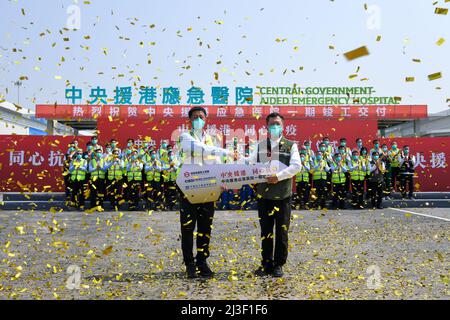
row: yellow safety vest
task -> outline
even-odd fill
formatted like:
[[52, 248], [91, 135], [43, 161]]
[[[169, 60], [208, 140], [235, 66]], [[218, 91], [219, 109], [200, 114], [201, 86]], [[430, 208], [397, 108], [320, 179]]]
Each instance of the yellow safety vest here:
[[400, 167], [399, 159], [398, 158], [399, 153], [400, 155], [400, 150], [394, 153], [394, 152], [392, 149], [388, 154], [391, 159], [391, 167]]
[[301, 170], [296, 174], [295, 181], [298, 182], [309, 182], [309, 173], [303, 166]]
[[[338, 171], [333, 170], [332, 175], [332, 183], [335, 184], [342, 184], [346, 182], [346, 179], [345, 174], [342, 170], [342, 168], [339, 168]], [[334, 163], [335, 166], [338, 164]]]
[[114, 180], [114, 179], [118, 180], [122, 179], [123, 175], [123, 168], [118, 164], [113, 164], [108, 170], [108, 180]]
[[[320, 179], [326, 180], [327, 178], [327, 173], [324, 169], [326, 165], [326, 161], [322, 159], [321, 161], [320, 159], [320, 163], [323, 169], [321, 171], [320, 168], [316, 170], [317, 169], [312, 168], [313, 178], [313, 180], [322, 180]], [[317, 160], [314, 160], [314, 166], [317, 166], [318, 162]]]
[[[147, 181], [151, 181], [160, 182], [161, 173], [159, 170], [155, 170], [153, 167], [152, 169], [146, 172], [146, 177]], [[153, 161], [156, 162], [156, 165], [159, 166], [161, 165], [159, 161], [155, 160]]]
[[86, 171], [77, 169], [82, 166], [87, 165], [87, 160], [83, 159], [79, 160], [73, 160], [73, 164], [75, 168], [75, 171], [72, 171], [71, 176], [71, 180], [74, 181], [81, 181], [85, 179], [86, 175]]
[[[96, 169], [95, 171], [91, 172], [90, 178], [95, 181], [97, 179], [105, 179], [105, 172], [104, 170]], [[96, 159], [92, 159], [91, 161], [94, 168], [96, 168], [97, 164], [97, 160]], [[99, 162], [101, 167], [105, 166], [104, 165], [104, 160], [102, 159], [101, 158]]]
[[131, 164], [130, 168], [127, 172], [127, 175], [128, 181], [134, 180], [137, 181], [141, 181], [142, 179], [142, 168], [133, 164]]
[[357, 181], [364, 180], [366, 173], [366, 172], [362, 170], [362, 160], [358, 160], [358, 161], [351, 160], [352, 166], [358, 165], [358, 167], [356, 170], [350, 171], [350, 174], [351, 180]]

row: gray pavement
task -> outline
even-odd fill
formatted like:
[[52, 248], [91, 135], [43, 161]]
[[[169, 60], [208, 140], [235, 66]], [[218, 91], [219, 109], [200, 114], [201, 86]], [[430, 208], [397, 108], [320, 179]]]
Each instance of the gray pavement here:
[[[216, 275], [213, 279], [185, 279], [180, 244], [178, 212], [100, 212], [0, 211], [0, 299], [448, 299], [449, 264], [450, 212], [444, 208], [412, 208], [404, 209], [324, 211], [293, 211], [290, 232], [290, 250], [284, 278], [255, 278], [251, 272], [259, 265], [260, 255], [259, 227], [256, 211], [216, 211], [212, 236], [210, 264]], [[81, 273], [77, 283], [77, 267]]]

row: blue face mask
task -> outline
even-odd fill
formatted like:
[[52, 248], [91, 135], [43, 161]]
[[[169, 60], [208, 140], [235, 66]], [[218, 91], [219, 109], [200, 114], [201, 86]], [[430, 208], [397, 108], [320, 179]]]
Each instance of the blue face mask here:
[[358, 155], [353, 155], [353, 159], [356, 160], [358, 160], [359, 156], [358, 158]]
[[378, 160], [379, 158], [380, 157], [376, 155], [374, 156], [373, 157], [374, 160]]
[[305, 145], [306, 150], [307, 149], [310, 149], [310, 146], [309, 145]]
[[273, 125], [269, 126], [269, 132], [271, 136], [271, 137], [276, 138], [280, 137], [282, 133], [282, 129], [281, 125]]
[[383, 147], [382, 150], [385, 152], [388, 150], [387, 147]]
[[318, 159], [316, 160], [322, 160], [322, 156], [320, 155], [319, 154], [316, 158]]
[[397, 149], [397, 145], [392, 145], [392, 149], [395, 150]]
[[346, 142], [344, 140], [342, 143], [341, 141], [341, 146], [346, 146]]
[[357, 145], [360, 149], [362, 146], [362, 142], [357, 142]]
[[345, 149], [341, 149], [338, 151], [342, 154], [346, 153], [345, 152]]
[[337, 157], [336, 160], [338, 162], [342, 161], [341, 160], [341, 157]]
[[328, 140], [325, 140], [323, 141], [326, 146], [328, 146], [329, 142]]
[[201, 118], [197, 118], [192, 121], [192, 126], [194, 130], [202, 130], [205, 124], [205, 121]]
[[379, 148], [379, 144], [377, 143], [378, 144], [374, 144], [375, 149], [378, 149]]
[[404, 153], [407, 154], [409, 153], [409, 149], [404, 149]]
[[326, 149], [325, 147], [320, 147], [320, 151], [324, 152]]
[[95, 139], [93, 140], [92, 141], [93, 144], [97, 144], [98, 140]]
[[76, 157], [78, 160], [82, 158], [82, 154], [77, 154]]

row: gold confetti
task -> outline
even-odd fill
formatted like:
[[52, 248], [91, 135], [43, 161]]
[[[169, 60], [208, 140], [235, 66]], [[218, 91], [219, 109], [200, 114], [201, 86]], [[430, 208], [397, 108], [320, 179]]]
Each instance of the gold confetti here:
[[442, 77], [441, 72], [436, 72], [438, 73], [435, 73], [428, 75], [428, 80], [430, 81], [438, 79]]
[[448, 11], [448, 9], [446, 8], [440, 8], [438, 7], [436, 8], [434, 13], [436, 14], [447, 15]]
[[112, 251], [113, 246], [110, 246], [108, 247], [102, 251], [103, 255], [107, 255], [111, 253]]
[[344, 54], [345, 57], [350, 61], [363, 56], [369, 55], [369, 52], [366, 46], [363, 46], [345, 53]]
[[445, 39], [441, 37], [436, 43], [436, 45], [441, 46], [445, 41]]
[[412, 82], [416, 79], [413, 77], [406, 77], [405, 81], [408, 82]]
[[376, 39], [377, 42], [381, 40], [381, 35], [378, 35]]

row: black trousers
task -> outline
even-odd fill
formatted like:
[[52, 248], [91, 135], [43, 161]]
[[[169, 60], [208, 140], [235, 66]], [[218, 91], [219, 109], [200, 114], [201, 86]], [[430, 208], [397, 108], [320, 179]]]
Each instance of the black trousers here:
[[352, 194], [352, 205], [356, 207], [362, 207], [364, 203], [364, 180], [351, 180]]
[[384, 187], [384, 181], [382, 180], [378, 181], [374, 181], [368, 180], [368, 195], [371, 201], [372, 208], [373, 207], [380, 207], [382, 203], [382, 199], [384, 195], [383, 193]]
[[66, 201], [69, 201], [71, 198], [71, 193], [73, 192], [73, 188], [71, 179], [71, 175], [69, 174], [68, 174], [63, 177], [64, 179], [65, 191]]
[[300, 206], [300, 208], [304, 207], [308, 204], [310, 196], [311, 186], [312, 185], [308, 182], [303, 181], [299, 182], [296, 182], [296, 191], [295, 204], [296, 206]]
[[122, 179], [118, 179], [110, 180], [108, 178], [106, 189], [107, 196], [110, 202], [112, 208], [119, 207], [120, 207], [120, 202], [121, 202], [123, 198], [122, 191], [123, 185], [123, 181]]
[[128, 188], [128, 199], [129, 209], [133, 210], [138, 208], [139, 200], [140, 200], [139, 196], [139, 192], [141, 185], [141, 180], [132, 180], [127, 182]]
[[159, 206], [161, 202], [161, 182], [159, 181], [152, 180], [146, 182], [146, 203], [147, 209], [156, 210]]
[[[287, 199], [280, 200], [258, 199], [258, 213], [261, 230], [262, 263], [263, 266], [271, 266], [272, 264], [281, 266], [286, 263], [288, 255], [288, 233], [291, 215], [291, 197], [285, 198]], [[274, 248], [274, 224], [275, 226], [275, 251]]]
[[105, 179], [102, 179], [98, 178], [94, 180], [91, 180], [90, 187], [90, 204], [91, 208], [94, 207], [99, 206], [103, 206], [103, 202], [105, 193]]
[[167, 181], [169, 182], [165, 182], [165, 187], [166, 203], [167, 209], [172, 210], [175, 208], [177, 200], [177, 188], [175, 182], [176, 181]]
[[346, 185], [345, 183], [335, 183], [337, 184], [333, 184], [333, 190], [332, 194], [333, 196], [332, 205], [333, 209], [344, 209], [345, 207], [345, 201], [347, 192]]
[[399, 175], [400, 169], [399, 167], [392, 167], [391, 165], [391, 180], [392, 190], [395, 191], [396, 191], [396, 186], [400, 185], [399, 184], [400, 179]]
[[75, 204], [75, 206], [79, 208], [84, 207], [85, 203], [85, 195], [84, 193], [86, 188], [85, 181], [86, 180], [77, 181], [79, 180], [75, 180], [73, 181], [72, 182], [73, 189], [72, 196], [72, 200]]
[[181, 243], [184, 262], [186, 265], [194, 263], [193, 246], [193, 234], [196, 226], [197, 226], [196, 247], [197, 247], [196, 262], [200, 263], [206, 260], [210, 255], [209, 247], [211, 235], [211, 228], [215, 211], [214, 202], [210, 202], [198, 204], [191, 204], [184, 195], [180, 191], [180, 213], [181, 235]]
[[326, 179], [318, 179], [313, 181], [314, 188], [316, 189], [316, 200], [314, 204], [314, 207], [318, 208], [320, 205], [321, 209], [325, 208], [326, 204], [326, 200], [328, 195], [328, 190], [327, 185], [328, 183]]
[[403, 198], [404, 196], [405, 198], [407, 191], [407, 186], [408, 188], [408, 196], [410, 197], [412, 196], [414, 191], [413, 178], [413, 174], [407, 174], [399, 173], [400, 181], [400, 190]]

